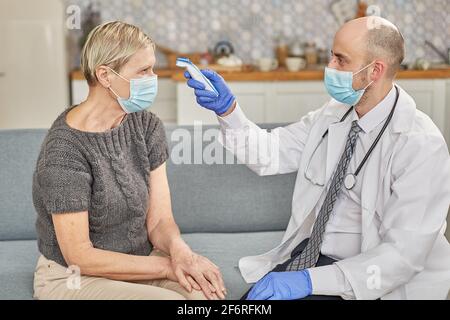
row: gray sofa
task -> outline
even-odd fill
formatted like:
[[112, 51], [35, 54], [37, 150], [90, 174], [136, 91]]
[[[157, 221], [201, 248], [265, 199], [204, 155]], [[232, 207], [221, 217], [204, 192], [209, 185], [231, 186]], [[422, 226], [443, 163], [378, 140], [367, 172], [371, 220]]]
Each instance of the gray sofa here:
[[[270, 177], [259, 177], [242, 165], [224, 165], [188, 164], [176, 165], [169, 161], [168, 166], [168, 177], [171, 188], [173, 211], [184, 238], [195, 251], [209, 258], [221, 268], [229, 292], [228, 299], [238, 299], [249, 287], [242, 278], [237, 267], [238, 259], [243, 256], [262, 253], [276, 246], [280, 241], [289, 219], [295, 174]], [[31, 193], [32, 175], [40, 147], [47, 130], [0, 130], [0, 299], [32, 299], [33, 274], [38, 255], [34, 225], [35, 215]], [[166, 127], [168, 140], [171, 141], [172, 131], [178, 127]], [[192, 133], [193, 127], [183, 127]], [[170, 142], [171, 147], [176, 143]]]

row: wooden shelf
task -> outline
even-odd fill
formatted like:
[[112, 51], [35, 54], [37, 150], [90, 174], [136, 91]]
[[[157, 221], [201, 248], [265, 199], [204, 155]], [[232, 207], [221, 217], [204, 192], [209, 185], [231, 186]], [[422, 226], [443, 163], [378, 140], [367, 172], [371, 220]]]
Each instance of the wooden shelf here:
[[[226, 81], [306, 81], [319, 81], [323, 80], [323, 70], [304, 70], [297, 72], [290, 72], [284, 69], [279, 69], [271, 72], [251, 71], [220, 72]], [[419, 70], [410, 70], [400, 71], [396, 79], [443, 79], [450, 78], [450, 67], [443, 69]], [[160, 69], [155, 71], [160, 78], [171, 78], [175, 81], [185, 81], [182, 70]], [[80, 70], [75, 70], [70, 75], [72, 80], [84, 80], [84, 76]]]
[[[226, 81], [315, 81], [323, 81], [323, 70], [304, 70], [297, 72], [290, 72], [286, 70], [280, 69], [269, 72], [254, 71], [238, 72], [222, 72], [221, 74]], [[418, 70], [408, 70], [399, 72], [396, 79], [441, 79], [450, 78], [450, 68], [445, 69], [427, 70], [426, 71]], [[176, 81], [185, 81], [182, 71], [173, 75], [172, 79]]]

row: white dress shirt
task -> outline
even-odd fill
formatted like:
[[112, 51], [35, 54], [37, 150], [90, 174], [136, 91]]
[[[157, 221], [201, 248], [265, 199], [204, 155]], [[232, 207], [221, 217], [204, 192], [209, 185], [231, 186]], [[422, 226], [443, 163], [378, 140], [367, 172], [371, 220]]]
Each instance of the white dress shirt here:
[[[355, 187], [348, 191], [344, 186], [335, 203], [333, 211], [327, 224], [320, 253], [336, 260], [340, 260], [361, 254], [361, 183], [365, 170], [365, 166], [363, 166], [357, 177]], [[357, 120], [362, 130], [358, 136], [354, 153], [350, 161], [347, 172], [354, 174], [358, 167], [382, 129], [395, 103], [396, 93], [394, 86], [388, 94], [380, 103], [361, 118], [358, 115], [354, 109], [345, 121], [350, 131], [352, 121]], [[313, 286], [313, 293], [319, 295], [335, 295], [350, 299], [354, 297], [351, 287], [338, 267], [333, 265], [309, 269]], [[331, 183], [331, 178], [326, 188], [314, 209], [317, 217]], [[340, 137], [345, 142], [348, 135]], [[327, 143], [327, 137], [322, 143]]]

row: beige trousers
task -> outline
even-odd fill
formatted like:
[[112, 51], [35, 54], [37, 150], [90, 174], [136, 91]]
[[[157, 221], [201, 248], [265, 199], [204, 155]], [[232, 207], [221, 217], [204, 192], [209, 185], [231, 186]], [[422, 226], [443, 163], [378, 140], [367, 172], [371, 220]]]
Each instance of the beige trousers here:
[[[205, 300], [206, 298], [201, 291], [194, 290], [190, 293], [186, 290], [177, 282], [165, 279], [137, 281], [117, 281], [99, 277], [85, 276], [78, 276], [71, 270], [41, 255], [39, 258], [34, 275], [34, 298], [41, 300], [151, 300]], [[155, 250], [150, 255], [165, 255]]]

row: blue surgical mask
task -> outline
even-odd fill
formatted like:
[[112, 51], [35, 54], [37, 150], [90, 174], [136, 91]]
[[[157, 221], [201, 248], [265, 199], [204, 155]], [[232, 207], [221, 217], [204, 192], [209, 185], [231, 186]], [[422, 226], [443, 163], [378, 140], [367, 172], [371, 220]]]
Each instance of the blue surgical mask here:
[[368, 87], [373, 83], [373, 81], [367, 85], [364, 89], [358, 90], [353, 90], [353, 79], [356, 75], [370, 66], [375, 62], [373, 62], [368, 65], [359, 71], [355, 73], [351, 72], [342, 71], [330, 68], [325, 68], [325, 76], [324, 80], [325, 86], [327, 90], [331, 97], [340, 102], [346, 104], [354, 106], [358, 103]]
[[111, 87], [109, 88], [117, 98], [118, 102], [122, 108], [126, 113], [132, 113], [141, 111], [146, 109], [150, 107], [153, 103], [157, 95], [158, 87], [158, 80], [157, 75], [149, 77], [134, 79], [129, 80], [125, 78], [112, 69], [108, 68], [121, 78], [126, 81], [130, 83], [130, 97], [127, 99], [121, 98]]

